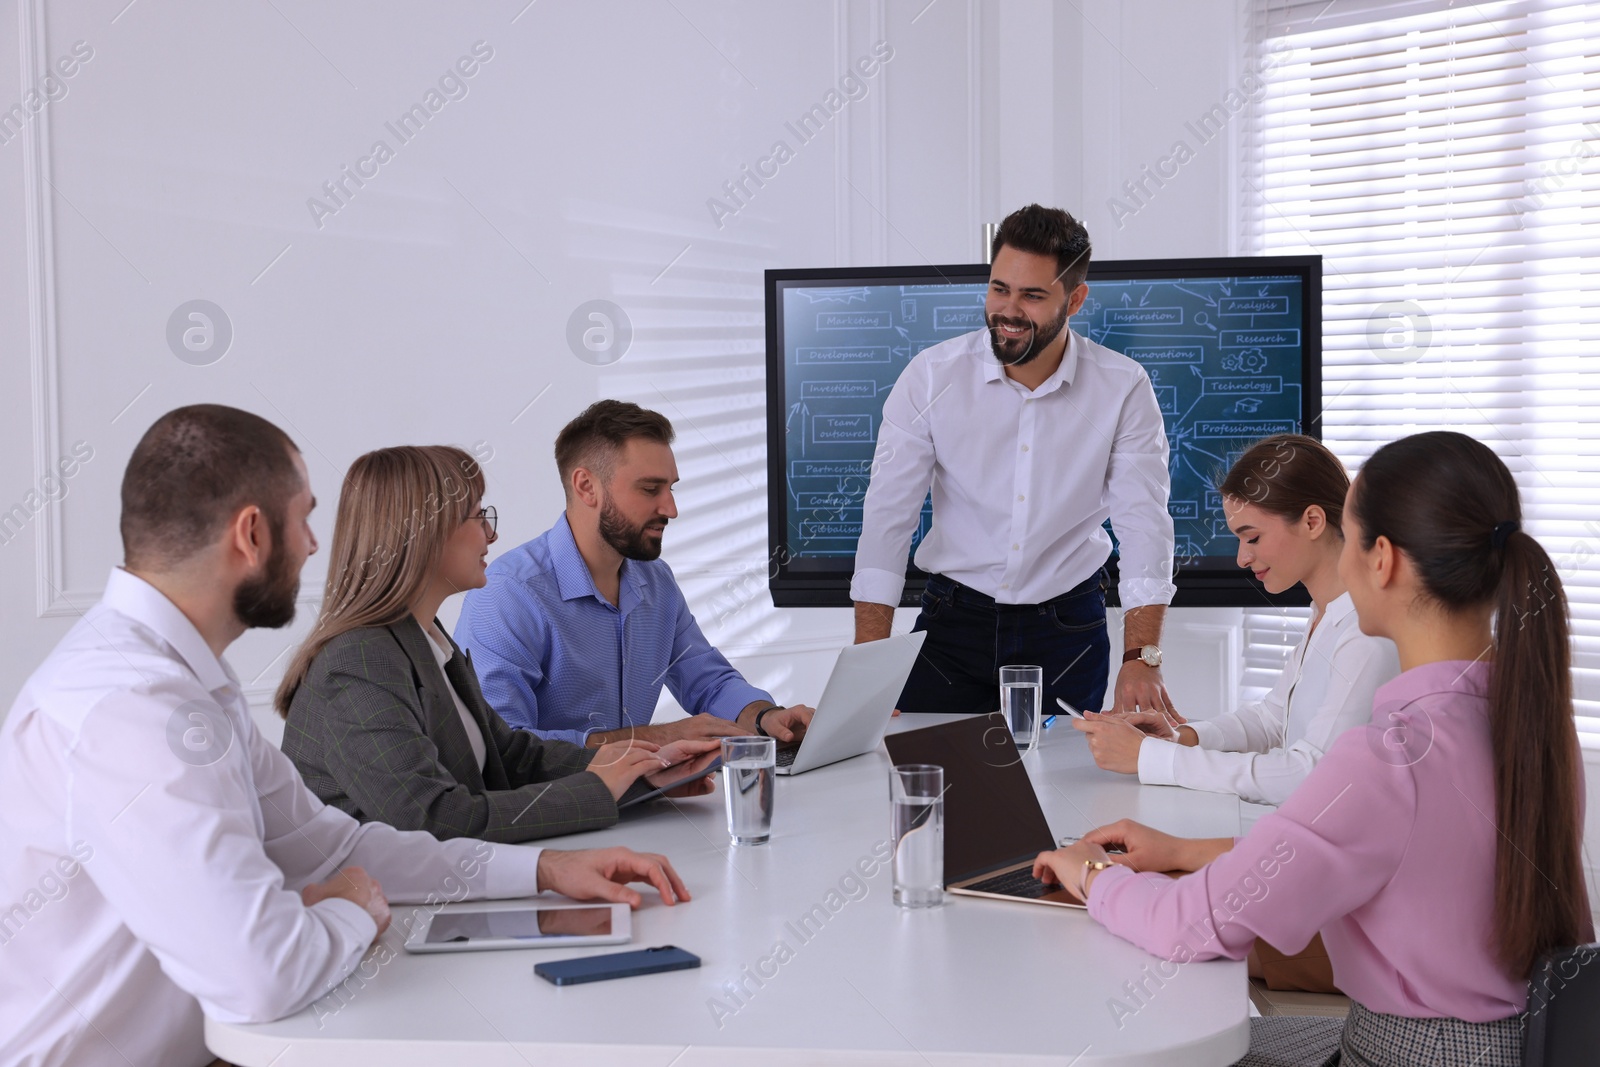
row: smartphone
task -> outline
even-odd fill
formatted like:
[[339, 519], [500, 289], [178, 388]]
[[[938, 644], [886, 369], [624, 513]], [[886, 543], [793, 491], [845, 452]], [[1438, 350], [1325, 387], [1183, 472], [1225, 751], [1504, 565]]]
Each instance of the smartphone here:
[[1057, 698], [1056, 703], [1072, 717], [1080, 719], [1084, 718], [1083, 714], [1078, 710], [1061, 698]]
[[666, 945], [642, 950], [535, 964], [534, 973], [558, 986], [562, 986], [669, 971], [698, 968], [701, 964], [700, 958], [676, 946]]

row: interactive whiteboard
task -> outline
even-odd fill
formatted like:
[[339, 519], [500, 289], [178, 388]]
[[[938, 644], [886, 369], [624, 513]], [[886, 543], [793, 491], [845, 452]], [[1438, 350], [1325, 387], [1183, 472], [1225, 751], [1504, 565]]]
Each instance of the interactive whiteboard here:
[[[1320, 395], [1320, 258], [1263, 257], [1251, 259], [1104, 263], [1091, 266], [1089, 298], [1069, 324], [1077, 333], [1138, 360], [1148, 373], [1168, 431], [1179, 592], [1177, 603], [1260, 603], [1266, 593], [1232, 569], [1237, 542], [1227, 530], [1214, 486], [1245, 446], [1273, 432], [1314, 432]], [[848, 584], [884, 401], [908, 361], [928, 346], [982, 328], [988, 266], [768, 272], [769, 457], [776, 460], [771, 481], [773, 586], [776, 603], [849, 603], [837, 590], [840, 576]], [[912, 551], [935, 519], [925, 501]]]

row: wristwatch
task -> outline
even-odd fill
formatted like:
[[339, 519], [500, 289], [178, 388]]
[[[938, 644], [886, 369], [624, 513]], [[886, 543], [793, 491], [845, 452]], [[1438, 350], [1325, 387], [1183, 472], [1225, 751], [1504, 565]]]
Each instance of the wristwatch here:
[[773, 705], [762, 709], [755, 716], [753, 722], [753, 726], [756, 733], [760, 736], [772, 736], [767, 734], [762, 725], [762, 721], [766, 715], [772, 712], [777, 711], [785, 710], [785, 706]]
[[1086, 904], [1088, 895], [1088, 880], [1091, 872], [1106, 870], [1115, 864], [1107, 860], [1091, 860], [1087, 859], [1082, 862], [1084, 868], [1078, 889], [1079, 900]]
[[1146, 645], [1139, 648], [1126, 650], [1122, 658], [1122, 662], [1127, 663], [1136, 659], [1140, 660], [1146, 665], [1153, 668], [1159, 668], [1162, 663], [1162, 651], [1157, 645]]

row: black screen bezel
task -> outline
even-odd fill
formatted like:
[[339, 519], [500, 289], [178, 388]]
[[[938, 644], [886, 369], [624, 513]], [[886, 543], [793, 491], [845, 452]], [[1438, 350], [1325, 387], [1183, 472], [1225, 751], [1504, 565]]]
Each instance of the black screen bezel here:
[[[785, 288], [904, 284], [987, 284], [989, 264], [773, 269], [765, 271], [768, 434], [769, 589], [776, 607], [849, 607], [853, 559], [791, 560], [787, 540], [788, 495], [785, 431], [786, 389], [781, 295]], [[1091, 263], [1088, 279], [1091, 288], [1096, 281], [1211, 277], [1300, 276], [1303, 295], [1301, 303], [1301, 433], [1321, 439], [1322, 259], [1318, 255], [1100, 261]], [[1270, 594], [1248, 571], [1240, 569], [1232, 556], [1199, 556], [1176, 561], [1174, 606], [1216, 607], [1305, 606], [1311, 601], [1300, 586], [1281, 594]], [[909, 563], [901, 606], [917, 605], [926, 576]], [[1117, 603], [1115, 559], [1107, 562], [1112, 575], [1107, 602]]]

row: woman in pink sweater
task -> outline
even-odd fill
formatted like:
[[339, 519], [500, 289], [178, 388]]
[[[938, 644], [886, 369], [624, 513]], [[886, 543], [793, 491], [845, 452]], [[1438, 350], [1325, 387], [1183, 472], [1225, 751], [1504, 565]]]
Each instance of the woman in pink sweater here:
[[[1582, 768], [1573, 717], [1566, 601], [1553, 564], [1541, 546], [1520, 528], [1520, 498], [1510, 472], [1489, 448], [1459, 433], [1435, 432], [1410, 436], [1378, 450], [1352, 485], [1344, 512], [1340, 573], [1354, 601], [1363, 633], [1394, 640], [1403, 673], [1377, 691], [1371, 724], [1342, 734], [1295, 794], [1242, 838], [1199, 841], [1173, 838], [1128, 821], [1104, 828], [1071, 847], [1039, 855], [1034, 872], [1074, 889], [1106, 928], [1173, 962], [1244, 957], [1257, 936], [1291, 953], [1321, 930], [1338, 984], [1354, 1001], [1339, 1044], [1343, 1064], [1519, 1064], [1528, 978], [1539, 955], [1593, 937], [1580, 861]], [[1108, 858], [1103, 845], [1123, 845], [1127, 854]], [[1193, 870], [1176, 881], [1155, 872]]]

